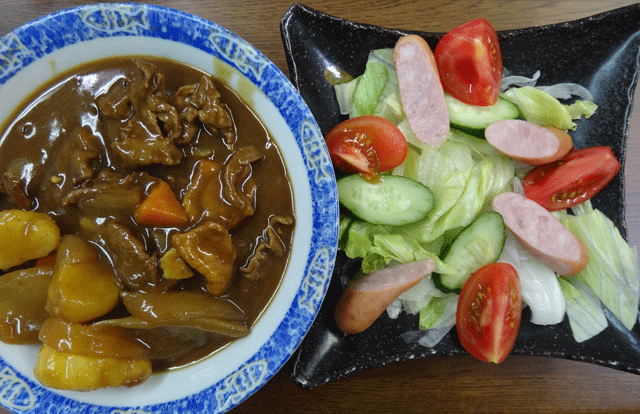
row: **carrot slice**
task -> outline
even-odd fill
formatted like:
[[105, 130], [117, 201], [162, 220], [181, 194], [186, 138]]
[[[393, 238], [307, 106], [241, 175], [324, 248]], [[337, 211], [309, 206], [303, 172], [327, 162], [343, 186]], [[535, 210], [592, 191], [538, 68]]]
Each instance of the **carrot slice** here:
[[186, 224], [190, 220], [168, 183], [164, 181], [159, 181], [151, 190], [147, 197], [137, 206], [134, 212], [134, 217], [137, 222], [142, 225], [161, 227], [174, 227]]

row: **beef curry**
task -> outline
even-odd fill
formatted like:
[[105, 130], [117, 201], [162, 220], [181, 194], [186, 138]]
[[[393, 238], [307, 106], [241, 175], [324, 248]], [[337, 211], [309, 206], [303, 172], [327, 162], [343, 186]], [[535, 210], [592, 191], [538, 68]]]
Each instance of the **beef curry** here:
[[198, 70], [170, 60], [148, 57], [98, 60], [60, 76], [30, 98], [5, 125], [0, 140], [0, 340], [9, 343], [43, 343], [34, 373], [45, 386], [86, 391], [107, 386], [135, 385], [145, 380], [151, 373], [183, 366], [210, 355], [236, 338], [246, 336], [275, 293], [285, 270], [292, 241], [294, 216], [290, 184], [278, 148], [250, 107], [223, 83]]

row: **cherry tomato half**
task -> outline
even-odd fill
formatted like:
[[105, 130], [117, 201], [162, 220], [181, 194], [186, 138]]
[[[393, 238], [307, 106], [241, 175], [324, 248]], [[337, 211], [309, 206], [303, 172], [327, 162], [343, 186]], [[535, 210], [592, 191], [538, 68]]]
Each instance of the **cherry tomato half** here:
[[347, 173], [359, 173], [369, 177], [374, 176], [379, 172], [388, 171], [402, 164], [406, 158], [408, 147], [403, 133], [395, 124], [383, 117], [368, 115], [353, 118], [343, 121], [326, 134], [325, 139], [332, 161], [337, 168]]
[[434, 54], [443, 87], [449, 94], [459, 100], [472, 105], [487, 106], [495, 104], [498, 97], [503, 70], [502, 58], [497, 34], [491, 25], [486, 19], [480, 18], [465, 23], [453, 29], [441, 38], [436, 47]]
[[458, 301], [456, 316], [456, 326], [459, 338], [464, 348], [471, 354], [482, 361], [498, 363], [502, 362], [510, 352], [518, 335], [522, 311], [522, 306], [519, 277], [514, 267], [507, 263], [498, 262], [484, 266], [472, 274], [463, 286]]
[[551, 211], [569, 208], [590, 199], [609, 183], [622, 167], [608, 146], [598, 146], [571, 151], [559, 161], [537, 167], [528, 173], [523, 180], [522, 183], [526, 197], [536, 202]]

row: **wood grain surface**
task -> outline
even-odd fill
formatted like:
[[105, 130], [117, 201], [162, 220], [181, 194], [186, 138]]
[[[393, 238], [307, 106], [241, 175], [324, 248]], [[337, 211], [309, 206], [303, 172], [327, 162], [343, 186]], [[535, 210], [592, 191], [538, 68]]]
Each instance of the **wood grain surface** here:
[[[481, 363], [471, 357], [434, 358], [400, 363], [366, 371], [310, 391], [299, 389], [290, 379], [291, 367], [289, 363], [268, 383], [232, 412], [239, 413], [429, 413], [640, 413], [640, 376], [585, 363], [540, 357], [510, 356], [504, 363], [497, 365]], [[304, 4], [332, 15], [370, 24], [394, 28], [444, 32], [465, 21], [478, 17], [486, 17], [498, 31], [568, 21], [635, 3], [621, 0], [591, 1], [544, 0], [528, 1], [452, 1], [370, 0], [366, 1], [308, 0]], [[194, 0], [190, 1], [162, 0], [153, 3], [192, 13], [226, 27], [254, 45], [288, 75], [279, 24], [281, 18], [293, 2], [282, 0]], [[630, 242], [640, 246], [640, 111], [635, 108], [630, 119], [626, 169], [627, 228]], [[29, 21], [58, 10], [88, 2], [43, 0], [0, 0], [0, 36]], [[636, 92], [635, 100], [640, 99], [640, 93]]]

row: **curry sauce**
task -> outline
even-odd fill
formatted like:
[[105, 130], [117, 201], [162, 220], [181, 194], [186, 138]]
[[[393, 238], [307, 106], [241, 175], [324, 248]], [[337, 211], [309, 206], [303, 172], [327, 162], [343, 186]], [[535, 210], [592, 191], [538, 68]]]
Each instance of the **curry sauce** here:
[[[291, 186], [277, 146], [256, 114], [225, 83], [184, 64], [153, 57], [120, 57], [93, 62], [61, 75], [32, 95], [5, 125], [0, 136], [0, 243], [7, 242], [4, 255], [25, 257], [19, 264], [0, 261], [0, 339], [12, 343], [44, 342], [35, 376], [50, 387], [82, 390], [139, 383], [148, 376], [146, 361], [153, 372], [179, 367], [210, 355], [236, 338], [247, 334], [275, 293], [287, 265], [295, 222]], [[76, 358], [96, 372], [126, 362], [129, 354], [138, 356], [127, 367], [136, 373], [108, 384], [91, 378], [72, 384], [62, 373], [42, 371], [46, 361], [50, 367], [63, 365], [70, 358]], [[49, 240], [49, 247], [16, 238], [34, 219], [21, 216], [28, 212], [52, 219], [60, 233], [53, 243], [51, 233], [34, 234], [34, 239]], [[19, 308], [22, 301], [33, 307], [34, 298], [21, 301], [25, 283], [33, 283], [40, 311], [28, 313]], [[116, 337], [131, 342], [131, 354], [122, 353], [99, 343]], [[114, 359], [104, 366], [94, 361], [97, 357]]]

